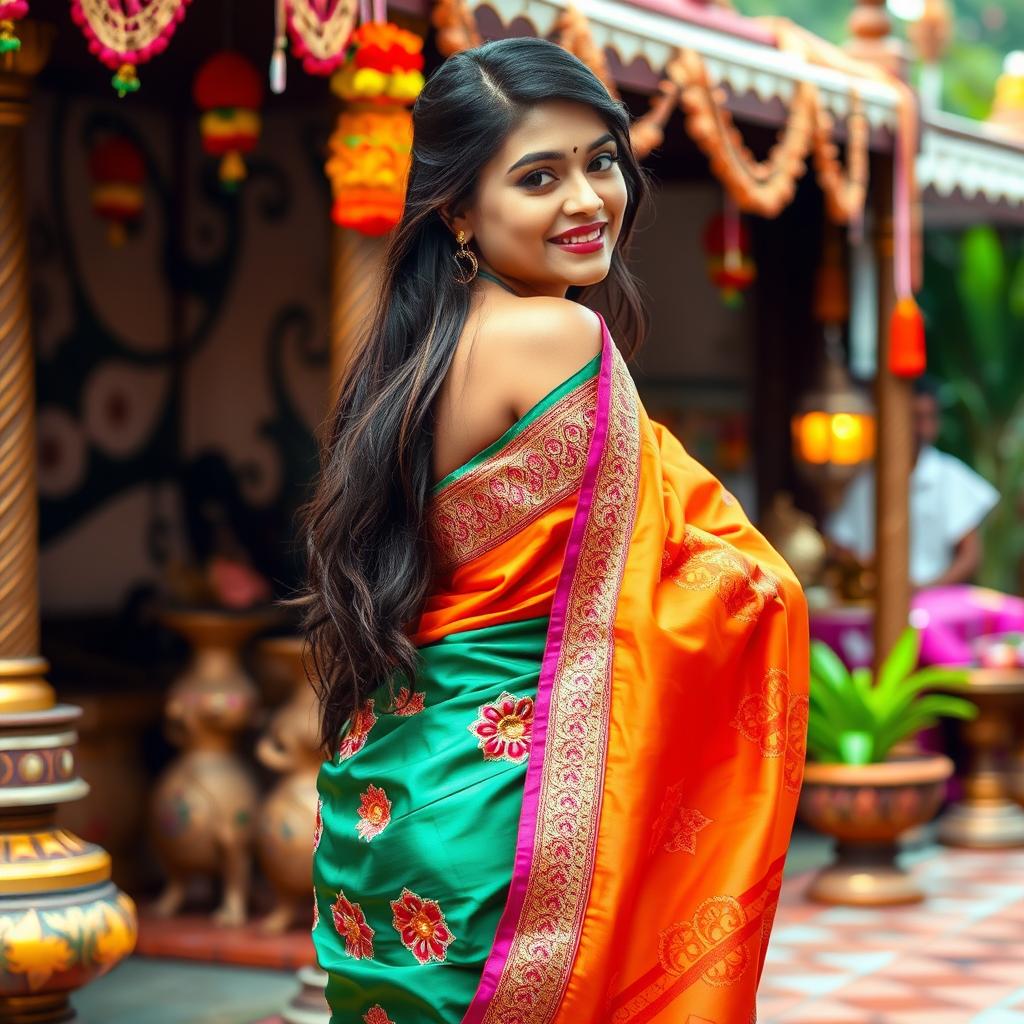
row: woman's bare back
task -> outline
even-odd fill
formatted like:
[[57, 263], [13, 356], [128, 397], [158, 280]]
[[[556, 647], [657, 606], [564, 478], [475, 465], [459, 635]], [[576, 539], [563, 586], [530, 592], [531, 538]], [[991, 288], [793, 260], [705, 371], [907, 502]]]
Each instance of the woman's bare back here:
[[498, 439], [528, 410], [601, 350], [600, 324], [592, 311], [570, 300], [551, 297], [517, 297], [489, 288], [476, 293], [448, 373], [435, 403], [434, 480], [439, 481]]

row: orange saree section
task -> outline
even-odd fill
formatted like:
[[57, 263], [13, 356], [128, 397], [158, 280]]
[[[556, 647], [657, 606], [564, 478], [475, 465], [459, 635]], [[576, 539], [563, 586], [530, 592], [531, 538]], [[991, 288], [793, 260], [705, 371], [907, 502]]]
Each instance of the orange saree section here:
[[529, 412], [513, 437], [488, 457], [471, 460], [469, 470], [434, 495], [427, 510], [436, 563], [435, 583], [412, 638], [419, 647], [453, 633], [549, 615], [571, 528], [594, 429], [598, 387], [596, 357]]
[[594, 870], [577, 952], [555, 1020], [559, 1024], [671, 1022], [675, 1024], [748, 1024], [755, 1019], [754, 999], [770, 931], [802, 775], [807, 714], [807, 622], [804, 595], [788, 567], [749, 522], [738, 504], [665, 428], [639, 409], [641, 450], [636, 515], [615, 616], [609, 729]]
[[452, 633], [549, 615], [578, 496], [575, 491], [509, 539], [465, 564], [441, 574], [427, 601], [412, 639], [417, 646], [433, 643]]

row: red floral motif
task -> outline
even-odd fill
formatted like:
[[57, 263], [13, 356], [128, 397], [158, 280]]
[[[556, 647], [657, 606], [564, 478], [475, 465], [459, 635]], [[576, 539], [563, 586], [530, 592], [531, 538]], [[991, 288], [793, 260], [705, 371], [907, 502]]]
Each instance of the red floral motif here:
[[401, 716], [409, 717], [422, 712], [425, 708], [425, 691], [412, 691], [407, 687], [402, 687], [398, 691], [388, 712]]
[[530, 753], [535, 701], [530, 697], [519, 698], [509, 692], [503, 692], [494, 704], [480, 706], [477, 719], [467, 728], [477, 737], [479, 747], [484, 753], [484, 760], [507, 760], [513, 762], [523, 762]]
[[650, 852], [663, 843], [667, 853], [684, 852], [695, 855], [697, 833], [713, 822], [697, 809], [682, 806], [687, 783], [683, 780], [671, 786], [667, 790], [658, 816], [653, 825]]
[[343, 891], [339, 891], [337, 898], [331, 908], [336, 932], [345, 939], [345, 950], [347, 955], [357, 959], [372, 958], [374, 929], [369, 926], [359, 904], [351, 902], [345, 897]]
[[374, 1004], [363, 1016], [364, 1024], [396, 1024], [388, 1016], [385, 1010], [378, 1004]]
[[365, 792], [360, 794], [361, 804], [357, 812], [360, 819], [355, 826], [360, 837], [368, 842], [381, 833], [391, 820], [391, 811], [392, 805], [384, 790], [371, 784]]
[[447, 948], [455, 938], [449, 929], [438, 903], [432, 900], [424, 899], [404, 887], [400, 897], [390, 903], [393, 914], [393, 926], [399, 933], [403, 944], [422, 965], [432, 961], [445, 962]]
[[318, 797], [314, 824], [313, 845], [313, 851], [316, 852], [320, 844], [323, 830], [322, 809], [322, 800]]
[[317, 897], [315, 888], [314, 886], [313, 895], [313, 921], [311, 930], [315, 930], [319, 922], [319, 910]]
[[377, 720], [377, 716], [374, 712], [374, 700], [370, 699], [360, 708], [356, 711], [351, 721], [350, 727], [341, 741], [338, 752], [339, 762], [352, 756], [362, 749], [370, 732]]

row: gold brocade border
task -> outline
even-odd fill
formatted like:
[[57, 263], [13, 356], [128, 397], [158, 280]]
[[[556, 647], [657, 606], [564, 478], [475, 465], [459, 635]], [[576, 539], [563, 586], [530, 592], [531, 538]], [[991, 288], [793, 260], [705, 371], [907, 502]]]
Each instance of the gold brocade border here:
[[581, 384], [560, 399], [497, 453], [443, 489], [433, 501], [431, 520], [432, 537], [439, 561], [447, 569], [468, 563], [512, 536], [580, 487], [594, 430], [597, 383], [596, 377]]
[[640, 449], [637, 393], [621, 355], [614, 347], [608, 429], [576, 569], [567, 601], [563, 639], [552, 686], [533, 854], [521, 914], [503, 971], [483, 1018], [484, 1024], [548, 1024], [555, 1016], [572, 968], [590, 888], [597, 838], [610, 706], [615, 616], [636, 514]]

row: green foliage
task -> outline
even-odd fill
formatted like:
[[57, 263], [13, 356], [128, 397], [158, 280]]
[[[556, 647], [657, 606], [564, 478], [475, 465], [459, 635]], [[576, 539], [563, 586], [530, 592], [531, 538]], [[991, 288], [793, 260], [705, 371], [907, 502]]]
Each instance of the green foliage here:
[[[951, 44], [942, 64], [944, 109], [963, 116], [984, 119], [990, 112], [995, 86], [1006, 52], [1020, 48], [1024, 35], [1024, 4], [986, 0], [951, 0], [954, 17], [954, 29]], [[773, 14], [786, 17], [831, 42], [841, 44], [848, 38], [847, 19], [856, 4], [851, 0], [841, 3], [823, 3], [819, 0], [737, 0], [737, 8], [747, 15]], [[905, 38], [906, 25], [892, 16], [892, 33]]]
[[856, 669], [851, 673], [831, 648], [821, 641], [811, 641], [810, 710], [808, 728], [808, 753], [814, 760], [827, 763], [864, 764], [883, 761], [896, 743], [924, 728], [934, 725], [940, 717], [973, 718], [977, 713], [977, 707], [967, 699], [944, 694], [929, 694], [925, 691], [940, 685], [945, 689], [966, 687], [968, 674], [963, 670], [935, 667], [915, 671], [920, 647], [920, 633], [908, 626], [880, 667], [877, 680], [873, 681], [870, 669]]
[[1024, 333], [1024, 246], [1019, 234], [1002, 236], [985, 225], [962, 232], [930, 232], [926, 237], [925, 285], [921, 298], [928, 325], [929, 362], [933, 373], [942, 380], [943, 420], [940, 444], [972, 465], [1000, 491], [1001, 501], [982, 526], [984, 554], [978, 582], [1006, 592], [1018, 593], [1024, 545], [1024, 523], [1018, 512], [1024, 502], [1024, 361], [1019, 352]]

